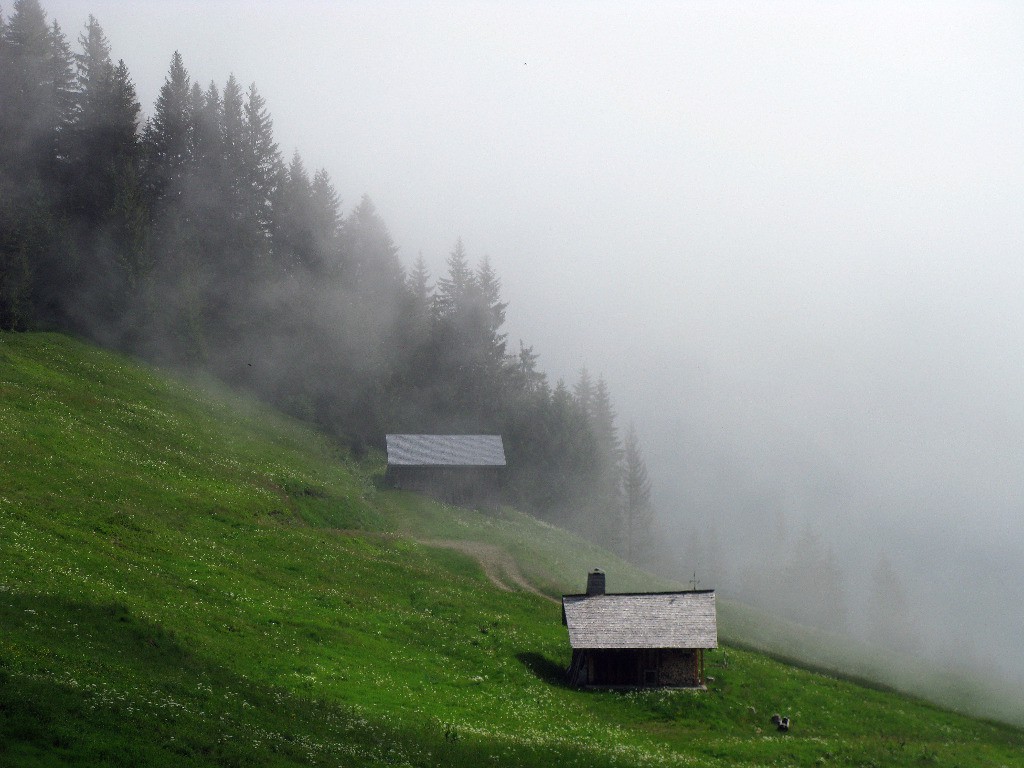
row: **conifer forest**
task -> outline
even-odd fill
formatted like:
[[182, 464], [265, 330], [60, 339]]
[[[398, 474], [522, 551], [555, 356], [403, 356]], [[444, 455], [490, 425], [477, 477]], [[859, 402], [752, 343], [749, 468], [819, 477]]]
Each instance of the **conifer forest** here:
[[638, 437], [632, 428], [620, 434], [606, 381], [583, 370], [575, 382], [548, 381], [530, 344], [507, 338], [500, 277], [486, 258], [468, 254], [455, 232], [445, 274], [430, 275], [422, 257], [406, 265], [370, 197], [343, 204], [326, 169], [308, 169], [298, 153], [284, 158], [274, 138], [273, 119], [259, 89], [230, 76], [224, 83], [201, 83], [175, 51], [155, 105], [140, 105], [131, 75], [92, 16], [80, 30], [64, 31], [35, 0], [17, 0], [0, 19], [0, 329], [64, 331], [167, 367], [214, 376], [319, 427], [358, 453], [382, 447], [384, 433], [502, 433], [508, 456], [504, 498], [521, 508], [634, 558], [651, 534], [650, 486]]

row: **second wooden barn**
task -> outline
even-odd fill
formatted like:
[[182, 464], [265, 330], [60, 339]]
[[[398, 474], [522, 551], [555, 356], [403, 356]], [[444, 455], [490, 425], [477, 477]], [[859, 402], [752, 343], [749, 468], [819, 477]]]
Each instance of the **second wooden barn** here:
[[572, 661], [568, 672], [569, 682], [576, 686], [617, 688], [668, 687], [702, 688], [705, 684], [704, 650], [717, 648], [717, 626], [714, 590], [675, 592], [606, 594], [604, 572], [594, 571], [589, 575], [587, 594], [562, 596], [563, 622], [567, 627], [572, 651]]
[[501, 435], [443, 435], [421, 434], [387, 434], [386, 439], [388, 465], [386, 479], [394, 488], [422, 492], [449, 503], [463, 505], [489, 502], [495, 498], [500, 487], [501, 472], [507, 464]]

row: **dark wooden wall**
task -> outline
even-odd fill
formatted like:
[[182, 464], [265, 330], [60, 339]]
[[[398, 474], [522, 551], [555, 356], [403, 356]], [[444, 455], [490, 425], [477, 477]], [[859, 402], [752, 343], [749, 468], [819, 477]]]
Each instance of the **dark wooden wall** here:
[[464, 506], [478, 504], [486, 504], [496, 501], [500, 490], [501, 467], [417, 467], [393, 466], [388, 468], [385, 479], [392, 486], [399, 489], [424, 493], [447, 503]]
[[572, 663], [569, 670], [569, 681], [573, 685], [603, 687], [697, 687], [703, 685], [702, 658], [703, 652], [699, 649], [598, 649], [594, 650], [574, 650]]

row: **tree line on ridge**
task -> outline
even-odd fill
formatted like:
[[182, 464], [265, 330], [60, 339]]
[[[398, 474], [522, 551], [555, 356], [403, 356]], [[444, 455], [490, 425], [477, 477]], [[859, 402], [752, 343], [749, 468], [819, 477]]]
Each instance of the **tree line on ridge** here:
[[54, 329], [74, 333], [162, 365], [207, 371], [348, 442], [357, 451], [382, 445], [384, 432], [502, 433], [509, 461], [504, 491], [509, 502], [637, 560], [648, 543], [653, 521], [650, 484], [636, 431], [630, 426], [621, 437], [607, 384], [583, 370], [575, 383], [549, 382], [531, 346], [508, 347], [500, 278], [486, 257], [473, 264], [460, 240], [447, 257], [446, 272], [433, 281], [421, 255], [406, 269], [384, 222], [366, 195], [346, 214], [326, 170], [310, 173], [297, 152], [286, 162], [275, 140], [271, 115], [255, 84], [244, 89], [232, 74], [223, 85], [197, 83], [176, 51], [151, 114], [145, 119], [125, 62], [114, 60], [101, 26], [91, 15], [73, 46], [36, 0], [18, 0], [0, 22], [0, 330]]

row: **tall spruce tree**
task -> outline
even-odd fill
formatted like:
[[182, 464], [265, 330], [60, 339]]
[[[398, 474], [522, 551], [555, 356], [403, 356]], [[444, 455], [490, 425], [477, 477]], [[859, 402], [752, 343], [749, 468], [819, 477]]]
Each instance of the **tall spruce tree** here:
[[312, 184], [299, 153], [295, 151], [283, 177], [275, 200], [273, 240], [276, 260], [285, 272], [294, 273], [299, 270], [309, 274], [314, 271], [320, 260], [317, 227]]
[[531, 394], [543, 392], [547, 384], [546, 376], [538, 367], [539, 354], [535, 353], [532, 346], [528, 346], [520, 339], [519, 346], [519, 352], [515, 359], [515, 363], [511, 370], [517, 388]]
[[81, 52], [75, 55], [76, 69], [75, 107], [69, 181], [74, 193], [74, 212], [85, 226], [99, 229], [109, 214], [125, 169], [136, 164], [138, 157], [137, 129], [141, 107], [123, 61], [113, 64], [107, 39], [98, 21], [91, 15], [79, 39]]
[[[63, 171], [62, 165], [66, 160], [69, 147], [71, 128], [74, 119], [75, 99], [74, 87], [75, 81], [73, 56], [69, 44], [58, 23], [55, 19], [50, 26], [48, 34], [48, 54], [45, 60], [45, 82], [46, 96], [44, 100], [43, 119], [44, 143], [41, 149], [44, 172], [49, 183], [56, 185], [63, 181], [62, 175]], [[54, 185], [49, 192], [55, 199], [64, 197]]]
[[502, 301], [500, 279], [492, 267], [489, 258], [485, 255], [477, 269], [475, 275], [476, 295], [480, 304], [479, 308], [483, 315], [481, 329], [491, 375], [497, 377], [501, 375], [505, 360], [506, 342], [507, 335], [501, 332], [506, 316], [507, 302]]
[[244, 218], [243, 189], [245, 172], [244, 147], [244, 98], [242, 90], [235, 76], [231, 74], [224, 86], [222, 98], [222, 120], [221, 124], [222, 138], [222, 159], [225, 183], [221, 193], [225, 198], [225, 204], [230, 216], [228, 223], [238, 224]]
[[45, 13], [37, 0], [16, 0], [13, 12], [4, 26], [3, 66], [0, 70], [0, 80], [3, 84], [4, 103], [0, 113], [0, 152], [6, 172], [20, 183], [38, 175], [40, 144], [45, 145], [53, 127], [47, 125], [48, 101], [51, 97], [48, 91], [48, 60], [53, 54], [50, 35]]
[[0, 92], [5, 100], [0, 108], [0, 295], [0, 327], [25, 328], [37, 324], [60, 326], [66, 319], [65, 289], [72, 284], [76, 266], [65, 221], [66, 188], [64, 182], [68, 135], [72, 119], [72, 61], [69, 46], [56, 22], [48, 26], [45, 13], [37, 0], [18, 0], [3, 27], [2, 64], [0, 68]]
[[421, 251], [415, 261], [407, 281], [412, 303], [412, 309], [415, 323], [424, 330], [429, 330], [430, 318], [430, 309], [433, 292], [433, 287], [430, 283], [430, 275]]
[[446, 261], [447, 273], [438, 280], [436, 293], [434, 297], [434, 309], [439, 318], [450, 318], [455, 317], [461, 313], [468, 301], [473, 289], [474, 277], [461, 237], [456, 242]]
[[84, 31], [78, 38], [81, 52], [75, 55], [76, 73], [76, 102], [73, 143], [69, 165], [69, 185], [72, 196], [71, 207], [83, 228], [94, 231], [99, 228], [115, 194], [116, 172], [108, 157], [111, 150], [111, 137], [107, 135], [108, 113], [114, 87], [114, 69], [107, 40], [97, 20], [90, 14]]
[[144, 216], [137, 173], [139, 150], [137, 134], [140, 106], [124, 62], [113, 65], [107, 40], [98, 21], [91, 15], [78, 39], [81, 52], [75, 55], [76, 75], [74, 120], [70, 136], [66, 174], [70, 216], [73, 221], [77, 248], [83, 253], [83, 273], [69, 299], [75, 304], [70, 310], [80, 328], [109, 344], [124, 345], [122, 319], [137, 300], [136, 283], [141, 264], [137, 225]]
[[180, 203], [185, 193], [185, 182], [191, 158], [193, 118], [192, 111], [194, 106], [190, 78], [180, 53], [174, 51], [168, 73], [159, 91], [153, 115], [147, 123], [143, 138], [145, 150], [146, 177], [154, 207], [166, 210]]
[[250, 198], [248, 179], [245, 133], [245, 99], [243, 91], [234, 75], [230, 75], [221, 93], [220, 106], [220, 149], [218, 181], [215, 187], [219, 224], [217, 239], [216, 278], [226, 294], [217, 325], [225, 337], [237, 336], [247, 324], [241, 304], [246, 296], [252, 292], [256, 276], [255, 262], [263, 240]]
[[[24, 113], [18, 108], [23, 101], [20, 52], [17, 38], [6, 18], [0, 12], [0, 104], [5, 105], [0, 110], [0, 330], [23, 329], [31, 322], [32, 310], [30, 297], [32, 273], [31, 257], [26, 251], [22, 229], [24, 225], [24, 209], [25, 171], [21, 165], [23, 161], [21, 144], [24, 131], [22, 124]], [[40, 26], [45, 26], [45, 19], [40, 19]]]
[[329, 175], [325, 169], [318, 169], [314, 175], [312, 184], [311, 197], [314, 233], [315, 237], [315, 260], [310, 266], [313, 271], [327, 279], [340, 279], [340, 240], [341, 228], [340, 201]]
[[191, 152], [194, 167], [198, 169], [201, 180], [217, 187], [223, 172], [223, 156], [224, 152], [222, 132], [223, 114], [223, 104], [217, 84], [211, 81], [204, 92], [197, 83], [193, 84], [191, 99], [191, 115], [193, 123], [191, 134], [192, 147]]
[[585, 366], [580, 371], [578, 380], [573, 389], [573, 393], [583, 413], [588, 420], [591, 418], [593, 411], [594, 385], [589, 372]]
[[460, 238], [447, 259], [448, 273], [438, 280], [438, 288], [434, 298], [434, 349], [436, 357], [435, 371], [440, 383], [445, 384], [446, 405], [460, 429], [481, 430], [487, 425], [494, 429], [500, 420], [500, 409], [505, 387], [505, 335], [499, 330], [504, 321], [506, 304], [500, 298], [500, 279], [485, 258], [476, 272], [471, 268]]
[[251, 84], [248, 90], [243, 110], [242, 141], [242, 194], [243, 220], [253, 239], [250, 245], [256, 260], [253, 265], [269, 273], [276, 265], [270, 265], [273, 224], [273, 203], [284, 176], [284, 167], [277, 144], [273, 136], [273, 123], [266, 106], [265, 99], [259, 94], [256, 84]]
[[194, 89], [180, 53], [174, 51], [166, 78], [159, 92], [153, 115], [147, 123], [143, 137], [146, 181], [153, 224], [152, 251], [155, 285], [148, 313], [152, 329], [147, 335], [151, 342], [151, 354], [163, 356], [177, 363], [201, 364], [208, 356], [203, 328], [205, 277], [200, 243], [202, 231], [196, 217], [195, 199], [191, 194], [195, 177], [195, 111], [198, 105]]
[[624, 443], [622, 474], [623, 549], [626, 559], [635, 562], [643, 549], [651, 543], [653, 520], [653, 508], [651, 502], [651, 483], [641, 449], [638, 436], [634, 425], [629, 423]]
[[589, 414], [578, 399], [560, 379], [552, 395], [552, 412], [553, 451], [555, 474], [559, 487], [554, 490], [554, 509], [557, 515], [556, 521], [574, 528], [591, 541], [606, 543], [602, 522], [593, 512], [593, 500], [600, 482], [599, 449], [590, 425]]
[[393, 303], [404, 289], [405, 280], [403, 270], [398, 257], [398, 248], [392, 239], [387, 227], [369, 196], [365, 194], [356, 207], [344, 221], [342, 227], [343, 250], [346, 268], [343, 277], [346, 287], [361, 293], [372, 301], [384, 301], [388, 303], [386, 310], [393, 308]]
[[622, 485], [622, 449], [615, 423], [616, 416], [607, 385], [600, 375], [593, 389], [588, 421], [596, 444], [596, 455], [594, 484], [591, 489], [591, 510], [593, 530], [601, 543], [612, 549], [621, 551], [624, 544], [624, 533], [622, 515]]

